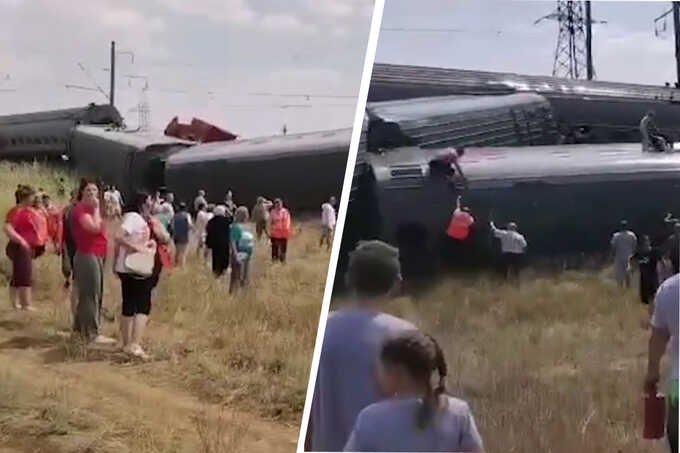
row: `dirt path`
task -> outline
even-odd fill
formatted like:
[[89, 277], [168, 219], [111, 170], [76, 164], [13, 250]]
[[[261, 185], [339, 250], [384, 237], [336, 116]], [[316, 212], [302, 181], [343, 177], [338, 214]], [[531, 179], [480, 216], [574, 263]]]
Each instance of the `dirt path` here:
[[119, 357], [115, 352], [98, 350], [88, 352], [86, 361], [67, 359], [68, 342], [57, 335], [51, 334], [35, 318], [41, 315], [0, 310], [0, 361], [2, 372], [11, 376], [0, 376], [0, 396], [14, 402], [0, 405], [0, 452], [43, 452], [58, 453], [121, 451], [150, 452], [174, 451], [180, 452], [257, 451], [292, 452], [296, 449], [297, 429], [218, 406], [204, 403], [161, 376], [154, 376], [153, 381], [144, 372], [145, 365], [130, 362]]

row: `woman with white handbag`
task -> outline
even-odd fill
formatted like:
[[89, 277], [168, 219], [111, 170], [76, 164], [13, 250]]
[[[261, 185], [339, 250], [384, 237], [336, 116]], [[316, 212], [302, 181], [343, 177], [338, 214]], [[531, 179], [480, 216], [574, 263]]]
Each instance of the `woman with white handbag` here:
[[156, 255], [158, 245], [153, 237], [166, 243], [169, 237], [160, 224], [152, 215], [153, 200], [148, 193], [138, 193], [124, 215], [116, 239], [115, 271], [120, 278], [122, 293], [121, 340], [123, 351], [136, 357], [147, 360], [148, 356], [142, 348], [141, 343], [150, 312], [151, 304], [151, 293], [156, 281], [155, 275], [157, 262]]

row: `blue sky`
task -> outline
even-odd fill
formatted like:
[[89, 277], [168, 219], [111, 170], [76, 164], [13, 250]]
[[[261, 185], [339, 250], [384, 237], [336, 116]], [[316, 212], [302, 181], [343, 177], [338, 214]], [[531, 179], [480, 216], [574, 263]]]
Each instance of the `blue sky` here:
[[[511, 1], [465, 0], [457, 1], [435, 0], [386, 0], [382, 28], [450, 28], [464, 30], [457, 33], [381, 32], [376, 57], [377, 62], [424, 65], [469, 69], [548, 75], [552, 73], [553, 55], [557, 40], [557, 22], [545, 21], [533, 26], [536, 19], [549, 13], [555, 8], [556, 1]], [[653, 84], [675, 81], [675, 69], [672, 15], [668, 19], [668, 31], [663, 38], [655, 37], [653, 19], [670, 8], [672, 2], [592, 2], [593, 19], [606, 20], [607, 24], [593, 25], [593, 46], [594, 62], [597, 78], [603, 80]]]
[[[290, 133], [352, 126], [373, 5], [373, 0], [291, 0], [284, 2], [257, 0], [63, 0], [0, 0], [0, 114], [76, 106], [93, 101], [107, 102], [101, 93], [64, 88], [67, 83], [94, 88], [97, 84], [108, 93], [109, 41], [116, 40], [119, 50], [134, 50], [134, 64], [127, 55], [119, 55], [116, 105], [132, 127], [137, 125], [137, 113], [131, 110], [140, 102], [145, 79], [150, 86], [146, 94], [151, 110], [152, 128], [162, 129], [175, 114], [185, 121], [195, 115], [244, 136], [257, 136], [279, 133], [285, 122]], [[336, 94], [350, 98], [304, 98], [250, 95], [259, 92], [279, 94]], [[79, 61], [89, 70], [90, 77], [78, 68]], [[127, 79], [124, 75], [139, 75], [147, 77]]]

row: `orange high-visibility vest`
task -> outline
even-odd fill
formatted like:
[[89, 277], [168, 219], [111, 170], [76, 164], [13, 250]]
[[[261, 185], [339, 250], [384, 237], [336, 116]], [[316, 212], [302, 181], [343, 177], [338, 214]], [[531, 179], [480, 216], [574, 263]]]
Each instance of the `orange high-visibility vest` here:
[[470, 235], [470, 228], [474, 223], [474, 218], [468, 213], [464, 211], [456, 209], [453, 214], [449, 225], [447, 229], [447, 235], [458, 240], [464, 240]]
[[279, 210], [273, 209], [270, 213], [270, 237], [277, 239], [287, 239], [290, 237], [291, 229], [291, 217], [289, 212], [286, 208], [282, 208]]

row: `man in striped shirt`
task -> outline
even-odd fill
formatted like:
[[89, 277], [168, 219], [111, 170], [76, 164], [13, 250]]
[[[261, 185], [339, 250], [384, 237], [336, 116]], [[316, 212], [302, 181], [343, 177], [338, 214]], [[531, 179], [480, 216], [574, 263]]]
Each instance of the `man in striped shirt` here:
[[512, 222], [508, 223], [506, 230], [496, 228], [494, 222], [490, 222], [490, 227], [495, 237], [499, 239], [501, 243], [502, 261], [503, 272], [506, 279], [512, 274], [516, 277], [518, 277], [522, 259], [527, 247], [527, 242], [522, 234], [518, 233], [516, 223]]

